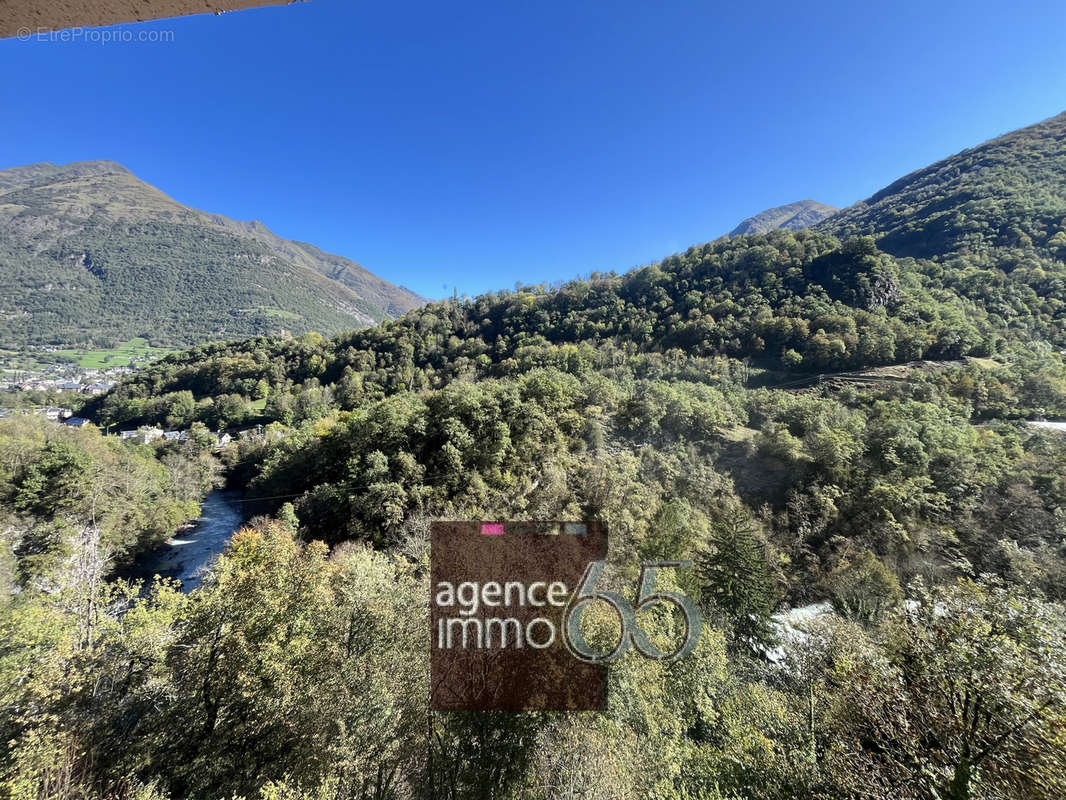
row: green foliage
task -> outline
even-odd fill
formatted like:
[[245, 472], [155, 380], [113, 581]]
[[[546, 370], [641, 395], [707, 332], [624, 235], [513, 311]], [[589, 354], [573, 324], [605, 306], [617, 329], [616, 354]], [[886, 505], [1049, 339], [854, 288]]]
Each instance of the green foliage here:
[[25, 512], [42, 517], [54, 517], [76, 508], [85, 500], [82, 481], [89, 462], [87, 455], [74, 444], [60, 440], [54, 440], [46, 443], [37, 458], [23, 468], [13, 484], [13, 505], [16, 511]]
[[903, 599], [903, 593], [897, 578], [873, 553], [866, 551], [841, 563], [829, 576], [829, 592], [834, 606], [840, 614], [869, 624], [875, 622]]
[[1060, 143], [1066, 126], [1066, 113], [1014, 132], [960, 153], [904, 177], [866, 200], [818, 224], [815, 228], [842, 236], [871, 235], [880, 249], [899, 258], [931, 259], [919, 267], [927, 277], [990, 311], [1004, 327], [1053, 340], [1061, 347], [1066, 329], [1066, 253], [1062, 246], [1066, 221], [1066, 194], [1063, 190], [1066, 154]]
[[371, 274], [352, 261], [323, 253], [310, 245], [282, 240], [257, 223], [243, 224], [183, 207], [141, 182], [116, 163], [88, 162], [60, 167], [41, 165], [5, 170], [0, 188], [0, 227], [5, 231], [0, 247], [0, 287], [8, 311], [0, 320], [0, 338], [8, 345], [63, 345], [77, 349], [108, 350], [121, 341], [140, 338], [158, 346], [188, 346], [205, 340], [312, 330], [339, 332], [400, 314], [419, 304], [422, 299]]
[[[1018, 421], [1065, 413], [1063, 217], [1056, 137], [1066, 118], [984, 146], [910, 177], [824, 225], [830, 231], [779, 232], [711, 242], [635, 271], [434, 304], [377, 327], [327, 339], [316, 334], [203, 345], [161, 360], [84, 409], [104, 423], [191, 425], [188, 449], [129, 447], [98, 435], [23, 421], [0, 429], [0, 583], [9, 593], [0, 612], [0, 793], [23, 797], [324, 799], [329, 798], [747, 798], [989, 800], [1061, 797], [1066, 789], [1066, 611], [1066, 437]], [[663, 587], [699, 597], [708, 616], [695, 654], [671, 665], [628, 656], [610, 669], [608, 711], [594, 715], [426, 715], [427, 523], [434, 519], [603, 519], [612, 534], [605, 588], [630, 595], [641, 560], [694, 560], [699, 568], [663, 579]], [[265, 434], [242, 439], [226, 458], [259, 519], [237, 535], [203, 586], [185, 598], [166, 585], [146, 592], [100, 579], [103, 563], [157, 539], [212, 479], [207, 427], [260, 424]], [[661, 609], [642, 612], [641, 625], [657, 640], [677, 639], [678, 621]], [[826, 599], [836, 609], [792, 627], [771, 612]], [[589, 609], [590, 641], [610, 640], [618, 621]], [[102, 242], [88, 272], [131, 267]], [[167, 225], [136, 232], [158, 243], [189, 233]], [[222, 241], [207, 237], [204, 257], [222, 257]]]
[[855, 769], [870, 777], [873, 786], [896, 786], [910, 796], [951, 798], [1002, 797], [1058, 798], [1066, 791], [1066, 743], [1062, 735], [1066, 721], [1066, 655], [1062, 609], [1037, 602], [994, 582], [962, 582], [935, 590], [918, 586], [914, 605], [893, 616], [884, 627], [885, 657], [857, 666], [847, 693], [857, 712], [849, 727]]
[[699, 559], [698, 568], [704, 604], [712, 613], [724, 613], [731, 624], [739, 641], [750, 641], [760, 645], [770, 644], [772, 637], [768, 620], [775, 604], [775, 592], [764, 546], [756, 527], [743, 509], [729, 509], [712, 521], [707, 552]]
[[74, 429], [30, 417], [0, 420], [0, 543], [5, 562], [13, 569], [19, 586], [46, 590], [90, 579], [101, 579], [111, 568], [129, 560], [137, 552], [170, 536], [180, 523], [196, 515], [201, 495], [215, 483], [219, 468], [213, 457], [192, 447], [169, 447], [156, 451], [147, 447], [130, 445], [100, 434], [95, 428]]

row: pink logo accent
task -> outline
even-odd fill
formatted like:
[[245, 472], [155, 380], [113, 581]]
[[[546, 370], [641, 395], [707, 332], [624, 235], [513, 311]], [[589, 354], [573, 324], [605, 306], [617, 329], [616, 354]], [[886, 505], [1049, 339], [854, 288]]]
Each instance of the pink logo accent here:
[[501, 523], [482, 523], [481, 528], [481, 534], [488, 536], [496, 536], [504, 534], [504, 525]]

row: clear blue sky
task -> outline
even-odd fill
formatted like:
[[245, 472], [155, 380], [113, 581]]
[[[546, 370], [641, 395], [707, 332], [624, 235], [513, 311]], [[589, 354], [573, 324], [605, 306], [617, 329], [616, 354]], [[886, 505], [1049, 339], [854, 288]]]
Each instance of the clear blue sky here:
[[774, 205], [810, 197], [840, 207], [864, 198], [892, 180], [943, 156], [1066, 109], [1066, 3], [1044, 2], [881, 2], [614, 2], [462, 3], [367, 3], [348, 0], [312, 0], [302, 4], [125, 26], [128, 30], [173, 30], [172, 43], [0, 42], [0, 166], [112, 158], [185, 204], [242, 219], [260, 219], [282, 236], [310, 241], [428, 296], [478, 292], [646, 263], [728, 232], [740, 219]]

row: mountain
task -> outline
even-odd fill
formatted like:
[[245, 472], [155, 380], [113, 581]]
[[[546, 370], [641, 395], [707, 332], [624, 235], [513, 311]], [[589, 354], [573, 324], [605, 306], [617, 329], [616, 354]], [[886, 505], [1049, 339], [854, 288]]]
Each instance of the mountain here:
[[[242, 429], [271, 424], [278, 437], [235, 474], [253, 513], [280, 513], [285, 499], [303, 535], [335, 544], [355, 539], [387, 547], [410, 541], [426, 518], [558, 519], [577, 514], [622, 521], [619, 542], [628, 552], [697, 559], [702, 550], [682, 532], [701, 530], [697, 509], [748, 508], [783, 554], [794, 600], [806, 601], [847, 552], [877, 553], [902, 586], [922, 573], [958, 575], [1009, 568], [1016, 546], [1040, 566], [1043, 590], [1062, 591], [1061, 522], [1056, 515], [1066, 502], [1066, 440], [1046, 459], [1052, 445], [1016, 420], [1066, 416], [1066, 297], [1066, 262], [1035, 251], [1008, 273], [963, 248], [930, 253], [938, 259], [894, 255], [877, 246], [886, 235], [876, 222], [845, 238], [816, 228], [719, 238], [622, 275], [596, 275], [551, 288], [525, 288], [430, 304], [398, 319], [326, 340], [260, 338], [202, 346], [158, 360], [79, 410], [103, 426]], [[1002, 209], [1061, 193], [1063, 176], [1048, 168], [1066, 148], [1032, 147], [1033, 135], [1014, 136], [1000, 156], [1034, 181], [999, 197]], [[949, 194], [955, 175], [941, 184], [944, 213], [968, 198]], [[950, 227], [943, 241], [949, 248], [966, 229]], [[1004, 545], [1003, 530], [1010, 524], [1018, 539]]]
[[730, 237], [767, 232], [776, 229], [797, 230], [811, 226], [837, 212], [836, 208], [811, 200], [803, 200], [766, 210], [743, 221], [729, 233]]
[[[871, 199], [840, 212], [813, 227], [714, 240], [621, 276], [572, 281], [556, 291], [493, 292], [469, 301], [431, 304], [402, 318], [325, 343], [330, 369], [323, 373], [308, 349], [299, 343], [261, 342], [205, 348], [166, 358], [87, 409], [108, 423], [164, 422], [188, 390], [200, 400], [233, 394], [232, 381], [251, 387], [265, 381], [278, 389], [262, 419], [298, 419], [299, 408], [321, 410], [317, 385], [334, 386], [341, 407], [356, 406], [362, 396], [443, 386], [452, 378], [508, 379], [535, 366], [610, 363], [617, 353], [681, 354], [694, 359], [750, 359], [758, 368], [801, 375], [877, 368], [916, 361], [995, 357], [1006, 352], [1042, 377], [1012, 375], [966, 398], [980, 415], [1066, 414], [1066, 385], [1053, 362], [1034, 367], [1031, 359], [1066, 345], [1066, 114], [986, 143], [897, 181]], [[207, 424], [244, 424], [255, 410], [238, 406], [228, 420], [217, 403], [201, 406]], [[236, 360], [248, 366], [239, 374], [211, 364]], [[284, 378], [272, 372], [275, 363], [290, 365]], [[316, 386], [296, 390], [313, 376]]]
[[1008, 273], [1026, 255], [1059, 261], [1066, 248], [1066, 112], [1040, 123], [1003, 135], [906, 175], [864, 201], [851, 206], [817, 225], [818, 229], [840, 236], [873, 235], [881, 249], [894, 255], [941, 260], [962, 254], [1004, 267]]
[[[1038, 130], [1013, 137], [987, 159], [900, 184], [835, 230], [778, 230], [703, 243], [631, 272], [428, 304], [388, 322], [333, 337], [260, 337], [207, 344], [157, 360], [78, 410], [106, 430], [153, 424], [190, 431], [189, 442], [161, 440], [149, 447], [19, 414], [0, 421], [0, 692], [0, 785], [27, 788], [20, 796], [57, 796], [38, 786], [72, 786], [64, 798], [421, 797], [547, 797], [559, 764], [585, 797], [722, 797], [1019, 799], [1066, 797], [1066, 658], [1065, 437], [1021, 421], [1066, 416], [1066, 266], [1055, 243], [1066, 238], [1054, 216], [1065, 182], [1056, 168], [1066, 144]], [[690, 660], [627, 659], [613, 665], [604, 723], [577, 732], [541, 715], [439, 714], [426, 721], [434, 678], [428, 672], [431, 521], [438, 520], [605, 520], [611, 528], [610, 564], [589, 592], [599, 597], [648, 597], [657, 579], [640, 564], [674, 564], [659, 581], [709, 612]], [[105, 568], [169, 534], [215, 477], [216, 441], [203, 427], [244, 433], [221, 452], [248, 523], [185, 602], [169, 584], [142, 593], [104, 581]], [[644, 613], [633, 629], [649, 642], [682, 644], [676, 616]], [[589, 622], [597, 646], [614, 647], [614, 619], [601, 609]], [[813, 623], [806, 641], [774, 634], [803, 619]], [[817, 765], [807, 734], [817, 708]], [[663, 747], [642, 747], [650, 723]]]
[[[260, 342], [206, 348], [170, 357], [143, 372], [89, 410], [111, 423], [162, 422], [171, 412], [167, 395], [191, 390], [199, 399], [229, 394], [234, 377], [250, 387], [262, 379], [288, 391], [313, 377], [323, 385], [342, 383], [347, 366], [360, 379], [338, 393], [341, 398], [437, 387], [456, 377], [507, 378], [538, 365], [588, 363], [613, 350], [647, 354], [676, 353], [692, 358], [752, 359], [759, 367], [802, 374], [876, 368], [924, 359], [989, 358], [1015, 348], [1066, 348], [1066, 118], [1065, 114], [970, 149], [898, 180], [868, 200], [845, 209], [811, 228], [717, 239], [620, 276], [571, 281], [555, 291], [498, 292], [465, 301], [432, 304], [389, 323], [326, 342], [330, 367], [324, 374], [300, 343]], [[1004, 382], [966, 399], [981, 413], [1066, 413], [1066, 386], [1053, 370], [1040, 378], [1010, 387]], [[238, 355], [249, 365], [238, 375], [210, 366], [213, 359], [231, 360]], [[265, 412], [269, 419], [294, 415], [295, 399], [284, 398]], [[271, 371], [276, 362], [290, 365], [282, 380]], [[269, 358], [244, 358], [266, 346]], [[1022, 389], [1032, 395], [1021, 401], [1014, 393]], [[371, 380], [368, 369], [384, 370]]]
[[9, 346], [33, 344], [107, 344], [140, 335], [159, 345], [189, 345], [204, 341], [312, 330], [331, 333], [373, 324], [399, 315], [425, 302], [420, 296], [377, 277], [353, 261], [324, 252], [309, 244], [282, 239], [258, 222], [241, 222], [183, 206], [115, 162], [95, 161], [60, 165], [41, 163], [0, 171], [0, 341]]

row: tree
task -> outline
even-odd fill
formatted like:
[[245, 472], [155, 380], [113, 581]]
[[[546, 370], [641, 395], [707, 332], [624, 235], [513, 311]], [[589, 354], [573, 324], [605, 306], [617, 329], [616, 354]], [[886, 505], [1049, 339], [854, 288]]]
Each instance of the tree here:
[[803, 363], [803, 355], [793, 348], [788, 348], [782, 353], [781, 360], [783, 365], [789, 369], [796, 369]]
[[46, 443], [42, 451], [15, 482], [14, 506], [17, 510], [34, 514], [41, 517], [50, 518], [77, 507], [86, 492], [84, 474], [90, 463], [89, 455], [70, 442], [53, 440]]
[[857, 713], [850, 727], [854, 769], [870, 775], [870, 786], [881, 784], [889, 794], [940, 800], [966, 800], [976, 796], [1052, 800], [1066, 796], [1066, 622], [1061, 607], [1039, 601], [991, 579], [965, 580], [936, 590], [917, 585], [914, 600], [887, 619], [882, 632], [887, 657], [862, 663], [847, 683], [847, 699]]
[[883, 614], [899, 603], [904, 597], [897, 577], [872, 553], [866, 550], [854, 558], [843, 562], [830, 574], [828, 582], [831, 599], [838, 613], [867, 624], [877, 622]]
[[140, 730], [162, 741], [142, 741], [163, 760], [162, 769], [176, 797], [231, 796], [236, 792], [254, 793], [267, 781], [288, 778], [305, 786], [332, 779], [342, 782], [337, 795], [382, 799], [393, 796], [401, 762], [408, 760], [424, 728], [426, 695], [424, 664], [415, 653], [428, 652], [425, 627], [417, 610], [422, 599], [410, 577], [389, 558], [360, 547], [346, 547], [331, 558], [322, 542], [299, 543], [288, 525], [270, 521], [241, 530], [217, 565], [213, 581], [194, 595], [179, 624], [169, 661], [170, 705]]
[[775, 593], [763, 542], [754, 523], [743, 509], [733, 508], [726, 511], [718, 518], [712, 521], [707, 551], [698, 558], [697, 568], [701, 583], [701, 597], [708, 610], [725, 614], [732, 624], [736, 639], [760, 645], [768, 644], [772, 639], [770, 616], [775, 603]]
[[196, 402], [192, 392], [187, 390], [169, 394], [167, 401], [167, 408], [166, 423], [169, 428], [184, 428], [195, 418], [196, 408]]

